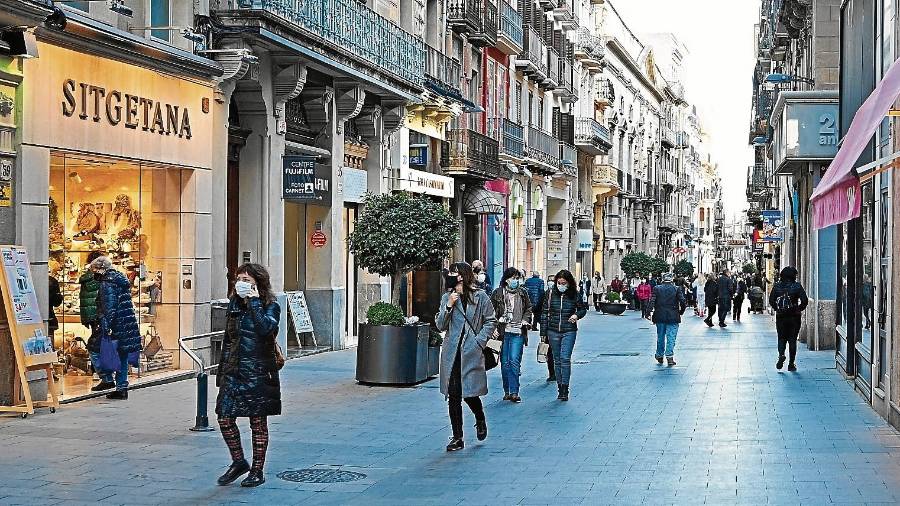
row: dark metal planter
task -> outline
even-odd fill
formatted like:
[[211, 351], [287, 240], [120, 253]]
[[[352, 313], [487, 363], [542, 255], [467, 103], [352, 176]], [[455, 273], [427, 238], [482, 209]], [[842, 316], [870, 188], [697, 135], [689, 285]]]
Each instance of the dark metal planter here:
[[621, 304], [605, 302], [600, 302], [600, 309], [604, 314], [617, 315], [621, 315], [625, 312], [628, 307], [628, 304]]
[[440, 354], [441, 346], [430, 346], [428, 349], [428, 364], [427, 377], [433, 377], [439, 375], [440, 358]]
[[365, 324], [359, 324], [359, 342], [357, 350], [357, 359], [356, 380], [362, 383], [392, 385], [409, 385], [424, 381], [428, 376], [428, 354], [429, 326], [426, 324], [414, 326], [372, 326]]

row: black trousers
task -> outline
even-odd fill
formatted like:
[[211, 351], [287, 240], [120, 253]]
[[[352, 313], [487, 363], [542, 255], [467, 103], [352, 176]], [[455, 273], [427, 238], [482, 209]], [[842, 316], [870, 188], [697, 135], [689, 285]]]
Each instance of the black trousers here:
[[740, 321], [740, 318], [742, 310], [742, 306], [744, 302], [744, 297], [739, 297], [734, 299], [733, 312], [733, 319]]
[[713, 318], [716, 313], [717, 304], [709, 305], [708, 303], [707, 308], [707, 317], [704, 319], [707, 321], [712, 322]]
[[471, 410], [478, 421], [483, 421], [485, 417], [481, 400], [479, 397], [468, 397], [463, 399], [462, 394], [461, 369], [460, 360], [460, 351], [457, 351], [448, 384], [449, 392], [448, 400], [449, 414], [451, 422], [452, 432], [454, 438], [463, 438], [463, 425], [462, 402], [464, 400]]
[[602, 294], [593, 294], [593, 301], [596, 311], [600, 311], [600, 305], [602, 297]]
[[731, 304], [719, 304], [718, 311], [720, 324], [724, 323], [731, 309]]
[[795, 363], [797, 348], [797, 343], [801, 325], [801, 318], [797, 316], [783, 316], [781, 317], [776, 317], [776, 327], [778, 338], [778, 349], [780, 358], [784, 356], [786, 348], [789, 344], [789, 361], [791, 364]]

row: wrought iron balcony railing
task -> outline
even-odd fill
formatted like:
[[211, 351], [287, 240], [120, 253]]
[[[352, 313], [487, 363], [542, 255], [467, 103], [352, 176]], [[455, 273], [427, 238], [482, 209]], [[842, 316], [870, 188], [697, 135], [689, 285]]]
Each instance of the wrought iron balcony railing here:
[[514, 55], [520, 54], [524, 48], [523, 33], [523, 20], [522, 15], [518, 12], [505, 0], [500, 0], [500, 21], [499, 30], [497, 34], [497, 48], [503, 51], [507, 54]]
[[560, 84], [559, 53], [553, 48], [548, 46], [546, 53], [547, 76], [541, 85], [547, 90], [552, 90], [558, 87]]
[[448, 25], [456, 32], [468, 34], [469, 41], [474, 45], [481, 47], [492, 46], [497, 43], [497, 8], [488, 0], [449, 0], [448, 7]]
[[542, 39], [535, 29], [529, 25], [524, 26], [523, 50], [516, 60], [516, 64], [529, 78], [538, 83], [542, 82], [547, 78], [548, 72], [546, 55], [547, 49]]
[[261, 10], [275, 16], [331, 45], [333, 50], [338, 51], [388, 73], [419, 86], [423, 85], [425, 61], [425, 43], [356, 0], [235, 0], [239, 9]]
[[581, 26], [578, 30], [574, 47], [574, 55], [575, 59], [581, 62], [583, 67], [592, 72], [601, 70], [605, 53], [605, 49], [602, 40], [598, 37], [592, 35], [589, 29]]
[[525, 143], [524, 138], [524, 127], [506, 118], [493, 118], [488, 121], [488, 136], [499, 140], [499, 153], [500, 157], [517, 163], [524, 158]]
[[573, 103], [578, 100], [578, 87], [574, 81], [575, 77], [572, 61], [566, 58], [559, 58], [558, 63], [560, 82], [559, 86], [554, 90], [554, 94], [559, 97], [562, 102]]
[[499, 146], [498, 141], [487, 136], [470, 129], [448, 129], [446, 141], [442, 143], [442, 153], [441, 164], [444, 172], [450, 175], [466, 176], [481, 179], [495, 179], [500, 177], [499, 152]]
[[461, 96], [460, 82], [461, 70], [460, 63], [453, 59], [445, 55], [441, 51], [426, 45], [426, 56], [425, 77], [432, 80], [437, 84], [453, 94]]
[[664, 147], [675, 148], [677, 147], [677, 140], [676, 135], [674, 131], [671, 127], [666, 124], [662, 124], [660, 128], [661, 141]]
[[559, 145], [560, 171], [564, 174], [571, 177], [577, 177], [577, 150], [574, 146], [564, 142], [560, 142]]
[[674, 232], [678, 231], [680, 223], [679, 221], [679, 217], [672, 215], [664, 215], [660, 216], [659, 223], [659, 228], [665, 230], [669, 231]]
[[559, 0], [556, 6], [553, 10], [552, 15], [555, 21], [559, 22], [563, 29], [568, 30], [576, 29], [578, 25], [577, 18], [571, 0]]
[[575, 145], [587, 153], [593, 155], [598, 155], [605, 154], [611, 146], [611, 139], [609, 129], [592, 118], [586, 117], [578, 117], [575, 121]]
[[531, 161], [543, 166], [546, 171], [555, 172], [558, 168], [560, 163], [559, 158], [559, 140], [536, 126], [526, 127], [526, 136], [525, 157]]

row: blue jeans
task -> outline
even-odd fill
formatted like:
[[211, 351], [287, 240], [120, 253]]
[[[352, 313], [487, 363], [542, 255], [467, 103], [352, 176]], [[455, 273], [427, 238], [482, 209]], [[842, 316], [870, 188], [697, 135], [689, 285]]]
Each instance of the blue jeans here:
[[[128, 386], [128, 372], [129, 368], [128, 359], [128, 354], [120, 351], [119, 356], [120, 362], [118, 370], [114, 371], [115, 375], [116, 390], [126, 390]], [[101, 371], [96, 367], [100, 360], [100, 352], [90, 352], [90, 358], [95, 370], [102, 382], [113, 383], [113, 372], [105, 371]]]
[[504, 392], [508, 394], [518, 394], [520, 385], [521, 364], [525, 339], [522, 334], [505, 332], [500, 356], [502, 379]]
[[675, 323], [657, 323], [657, 340], [656, 357], [660, 358], [664, 356], [673, 358], [679, 324]]
[[571, 360], [577, 333], [576, 331], [560, 333], [549, 330], [548, 335], [550, 346], [552, 350], [554, 362], [554, 367], [558, 385], [568, 386], [571, 374]]

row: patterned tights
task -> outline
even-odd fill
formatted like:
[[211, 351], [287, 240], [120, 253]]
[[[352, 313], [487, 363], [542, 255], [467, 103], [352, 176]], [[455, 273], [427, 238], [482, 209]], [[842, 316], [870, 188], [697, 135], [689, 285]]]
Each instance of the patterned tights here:
[[[250, 422], [252, 434], [253, 459], [252, 468], [254, 470], [261, 471], [264, 466], [269, 437], [267, 422], [267, 417], [250, 417]], [[244, 455], [242, 447], [240, 433], [235, 418], [218, 418], [221, 432], [231, 455], [233, 461], [238, 462], [244, 460]]]

